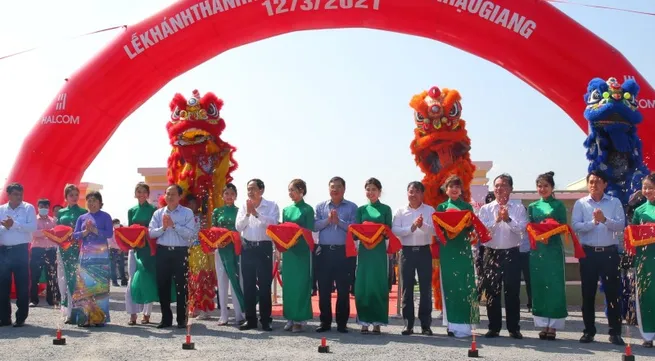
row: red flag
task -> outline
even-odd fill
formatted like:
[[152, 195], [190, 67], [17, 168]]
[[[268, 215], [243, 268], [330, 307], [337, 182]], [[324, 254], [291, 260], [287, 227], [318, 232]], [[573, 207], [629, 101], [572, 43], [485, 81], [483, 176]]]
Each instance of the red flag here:
[[290, 222], [286, 222], [278, 225], [269, 225], [266, 230], [266, 234], [271, 238], [279, 251], [284, 252], [297, 244], [299, 237], [303, 236], [310, 249], [313, 253], [315, 245], [311, 230], [298, 226], [298, 224]]
[[526, 230], [527, 230], [532, 250], [536, 249], [536, 242], [538, 241], [547, 244], [549, 238], [555, 235], [562, 234], [566, 242], [568, 243], [572, 242], [574, 249], [574, 256], [579, 259], [586, 257], [585, 253], [575, 233], [568, 224], [561, 224], [552, 218], [548, 218], [540, 223], [528, 223]]

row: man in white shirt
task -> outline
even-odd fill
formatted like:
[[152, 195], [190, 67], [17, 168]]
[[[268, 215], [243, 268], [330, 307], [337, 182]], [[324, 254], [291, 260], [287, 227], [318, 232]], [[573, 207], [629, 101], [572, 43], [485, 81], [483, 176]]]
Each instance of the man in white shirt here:
[[162, 315], [162, 320], [156, 328], [166, 328], [172, 326], [171, 293], [171, 286], [174, 279], [177, 296], [177, 320], [178, 328], [185, 328], [187, 324], [187, 316], [186, 312], [187, 300], [188, 250], [192, 239], [196, 234], [194, 214], [192, 210], [179, 204], [183, 189], [178, 185], [171, 185], [166, 189], [165, 198], [167, 206], [159, 209], [154, 213], [149, 226], [149, 237], [157, 239], [156, 263], [157, 273], [157, 286]]
[[28, 315], [29, 305], [29, 289], [30, 285], [29, 272], [29, 255], [28, 246], [32, 239], [32, 233], [37, 230], [36, 213], [34, 206], [23, 201], [23, 186], [17, 183], [12, 183], [7, 186], [6, 191], [8, 195], [9, 202], [0, 206], [0, 326], [8, 326], [12, 324], [11, 317], [11, 309], [10, 292], [13, 275], [17, 297], [16, 303], [17, 307], [16, 320], [13, 326], [18, 327], [23, 326]]
[[432, 309], [431, 287], [432, 279], [432, 257], [430, 247], [432, 238], [435, 234], [432, 218], [435, 209], [423, 203], [425, 187], [421, 182], [415, 181], [409, 183], [407, 190], [408, 205], [397, 210], [393, 219], [392, 231], [400, 238], [403, 247], [401, 256], [402, 262], [401, 270], [402, 284], [402, 313], [405, 325], [401, 335], [412, 335], [415, 318], [414, 309], [414, 294], [415, 274], [418, 273], [420, 293], [419, 308], [419, 317], [423, 335], [432, 335], [431, 325], [432, 319], [431, 315]]
[[511, 337], [517, 339], [522, 339], [519, 323], [520, 319], [520, 302], [521, 266], [519, 249], [522, 237], [528, 223], [525, 208], [522, 204], [508, 201], [513, 188], [513, 178], [508, 174], [501, 174], [494, 179], [494, 190], [495, 200], [481, 207], [479, 217], [492, 235], [492, 239], [485, 244], [482, 288], [487, 300], [487, 313], [489, 320], [488, 331], [484, 337], [490, 338], [497, 337], [502, 327], [501, 291], [504, 287], [504, 293], [507, 328]]
[[578, 200], [574, 205], [572, 215], [572, 227], [578, 236], [586, 255], [585, 258], [580, 259], [580, 270], [582, 294], [582, 314], [585, 327], [580, 343], [593, 343], [596, 332], [595, 321], [595, 301], [599, 278], [602, 279], [607, 306], [607, 315], [609, 327], [610, 342], [620, 346], [625, 345], [621, 335], [620, 272], [620, 263], [619, 246], [623, 236], [622, 232], [625, 226], [625, 214], [620, 200], [604, 193], [607, 186], [607, 176], [600, 172], [593, 171], [587, 175], [587, 184], [589, 195]]
[[243, 280], [244, 301], [245, 305], [246, 323], [240, 327], [240, 330], [248, 330], [257, 328], [257, 317], [256, 310], [257, 298], [259, 301], [260, 322], [264, 331], [272, 331], [271, 324], [272, 320], [271, 315], [272, 308], [271, 295], [273, 250], [272, 240], [266, 234], [266, 226], [277, 224], [280, 216], [279, 208], [277, 203], [263, 199], [265, 187], [264, 182], [259, 179], [252, 179], [247, 184], [247, 191], [248, 199], [245, 205], [240, 208], [236, 217], [236, 229], [240, 232], [243, 244], [241, 259], [241, 269]]

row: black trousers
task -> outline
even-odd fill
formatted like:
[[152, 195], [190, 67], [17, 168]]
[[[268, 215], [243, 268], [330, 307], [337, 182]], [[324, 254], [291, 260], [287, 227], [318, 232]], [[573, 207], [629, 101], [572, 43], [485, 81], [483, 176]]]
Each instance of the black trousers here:
[[478, 250], [475, 261], [474, 266], [475, 264], [475, 269], [477, 276], [478, 301], [480, 302], [483, 291], [482, 287], [483, 281], [484, 271], [483, 273], [484, 267], [484, 258], [485, 246], [480, 243], [478, 246]]
[[356, 275], [357, 261], [357, 257], [349, 257], [351, 258], [347, 258], [348, 262], [349, 272], [350, 288], [350, 292], [354, 297], [355, 293], [355, 283]]
[[403, 246], [401, 257], [402, 261], [400, 270], [402, 281], [402, 313], [404, 321], [406, 327], [413, 328], [415, 319], [414, 304], [414, 294], [415, 276], [418, 272], [418, 280], [420, 289], [419, 310], [418, 314], [422, 329], [430, 328], [432, 320], [431, 316], [432, 308], [432, 295], [431, 291], [432, 277], [432, 257], [429, 245], [415, 247]]
[[46, 302], [50, 305], [54, 305], [55, 302], [59, 302], [60, 297], [57, 279], [57, 266], [56, 262], [57, 248], [46, 248], [34, 247], [31, 249], [30, 264], [30, 276], [31, 280], [30, 289], [30, 302], [37, 304], [39, 303], [38, 289], [38, 284], [43, 270], [45, 269], [46, 279], [47, 284], [46, 291]]
[[592, 336], [596, 334], [595, 319], [595, 298], [598, 286], [598, 279], [602, 279], [607, 306], [607, 315], [610, 335], [621, 335], [621, 315], [620, 292], [620, 257], [616, 246], [604, 247], [594, 247], [582, 246], [587, 257], [580, 259], [580, 272], [582, 292], [582, 311], [585, 328], [583, 332]]
[[520, 252], [521, 266], [521, 271], [523, 279], [526, 285], [527, 301], [527, 308], [532, 308], [532, 294], [531, 289], [530, 266], [530, 252]]
[[316, 252], [313, 252], [311, 258], [312, 256], [312, 293], [317, 292], [318, 290], [318, 285], [317, 264], [317, 257]]
[[249, 325], [257, 325], [256, 305], [259, 301], [260, 322], [264, 325], [269, 325], [272, 321], [271, 315], [272, 307], [271, 293], [273, 262], [272, 256], [273, 248], [272, 241], [266, 241], [252, 242], [244, 239], [241, 262], [241, 270], [243, 278], [245, 312], [246, 320]]
[[507, 249], [496, 249], [485, 247], [484, 262], [484, 275], [482, 289], [486, 293], [487, 303], [487, 313], [489, 320], [488, 330], [493, 331], [500, 332], [502, 325], [502, 316], [501, 293], [504, 288], [504, 293], [506, 317], [506, 324], [508, 332], [515, 332], [520, 330], [519, 322], [520, 318], [520, 285], [521, 279], [520, 275], [521, 271], [520, 253], [518, 247]]
[[337, 327], [341, 328], [345, 328], [349, 319], [350, 309], [350, 300], [349, 295], [351, 284], [351, 260], [345, 256], [345, 246], [323, 245], [319, 245], [315, 251], [316, 259], [316, 276], [318, 280], [319, 299], [320, 319], [321, 325], [330, 327], [332, 322], [332, 309], [331, 296], [335, 282], [337, 291], [336, 314], [335, 316]]
[[17, 298], [16, 302], [17, 308], [15, 316], [17, 322], [23, 322], [28, 318], [29, 302], [29, 288], [30, 284], [29, 273], [29, 258], [28, 243], [12, 246], [0, 246], [0, 323], [11, 323], [11, 304], [10, 297], [12, 281], [12, 275], [15, 283]]
[[125, 267], [125, 260], [124, 253], [119, 249], [110, 249], [110, 277], [113, 283], [117, 283], [119, 276], [123, 283], [127, 282]]
[[156, 274], [158, 292], [162, 315], [162, 323], [168, 325], [172, 324], [171, 296], [171, 286], [173, 281], [175, 282], [177, 302], [177, 321], [178, 325], [186, 325], [187, 321], [186, 316], [187, 296], [188, 292], [187, 288], [188, 266], [188, 247], [170, 247], [158, 245], [156, 256], [157, 276]]

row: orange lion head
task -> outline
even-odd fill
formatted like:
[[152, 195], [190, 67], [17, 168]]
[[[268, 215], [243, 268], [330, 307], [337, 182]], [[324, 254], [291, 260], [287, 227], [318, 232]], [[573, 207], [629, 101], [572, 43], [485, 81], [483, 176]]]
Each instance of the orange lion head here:
[[414, 96], [410, 102], [410, 106], [415, 110], [415, 121], [419, 134], [426, 135], [438, 131], [444, 131], [457, 130], [460, 126], [461, 121], [462, 106], [460, 102], [461, 96], [457, 90], [449, 89], [445, 88], [441, 91], [438, 87], [434, 86], [428, 90]]

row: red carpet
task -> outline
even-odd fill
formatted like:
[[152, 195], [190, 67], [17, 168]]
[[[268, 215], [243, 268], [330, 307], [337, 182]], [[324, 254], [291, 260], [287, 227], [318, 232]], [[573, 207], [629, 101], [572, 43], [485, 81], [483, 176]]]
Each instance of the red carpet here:
[[[389, 315], [396, 315], [397, 299], [397, 285], [393, 285], [389, 297]], [[283, 313], [281, 296], [279, 296], [277, 301], [280, 305], [273, 305], [272, 312], [272, 317], [282, 317]], [[320, 315], [319, 308], [318, 302], [319, 302], [318, 296], [314, 296], [312, 299], [312, 308], [314, 316], [317, 317]], [[356, 316], [355, 300], [353, 296], [350, 296], [350, 317], [353, 318]], [[336, 291], [332, 293], [332, 308], [333, 314], [335, 309], [337, 295]]]

